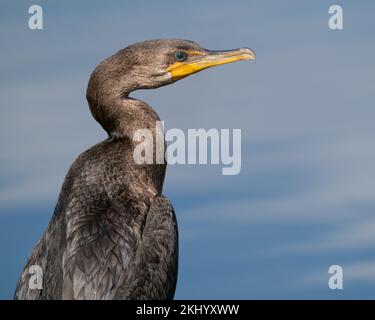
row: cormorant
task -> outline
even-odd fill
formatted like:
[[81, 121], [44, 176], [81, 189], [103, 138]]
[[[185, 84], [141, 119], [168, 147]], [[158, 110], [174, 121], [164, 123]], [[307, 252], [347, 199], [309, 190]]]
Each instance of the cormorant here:
[[[53, 216], [46, 231], [35, 246], [20, 278], [14, 295], [15, 299], [173, 299], [177, 280], [178, 260], [178, 232], [175, 214], [171, 203], [162, 193], [166, 164], [140, 165], [135, 163], [132, 156], [135, 145], [132, 138], [136, 129], [150, 129], [155, 135], [155, 123], [160, 119], [153, 109], [142, 101], [129, 97], [129, 93], [135, 90], [155, 88], [167, 85], [206, 68], [241, 60], [255, 59], [255, 53], [247, 48], [224, 51], [208, 51], [194, 42], [185, 40], [151, 40], [131, 45], [100, 63], [92, 73], [87, 87], [87, 99], [92, 115], [108, 134], [108, 139], [92, 147], [80, 155], [71, 166], [64, 181]], [[37, 265], [42, 269], [42, 289], [29, 288], [30, 267]]]

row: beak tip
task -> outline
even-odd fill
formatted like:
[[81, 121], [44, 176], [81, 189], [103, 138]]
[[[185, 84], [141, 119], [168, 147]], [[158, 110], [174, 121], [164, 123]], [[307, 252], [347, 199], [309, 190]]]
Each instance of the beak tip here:
[[255, 51], [249, 48], [245, 47], [244, 48], [240, 48], [240, 52], [241, 51], [245, 54], [249, 56], [249, 60], [253, 60], [256, 61], [256, 55]]

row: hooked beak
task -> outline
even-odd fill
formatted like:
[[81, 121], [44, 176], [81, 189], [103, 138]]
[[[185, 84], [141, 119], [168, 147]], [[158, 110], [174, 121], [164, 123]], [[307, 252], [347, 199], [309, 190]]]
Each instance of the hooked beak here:
[[193, 74], [208, 68], [225, 64], [243, 60], [256, 60], [256, 55], [254, 51], [248, 48], [239, 48], [239, 49], [220, 51], [213, 51], [207, 50], [203, 52], [187, 52], [188, 56], [188, 60], [181, 62], [176, 62], [167, 68], [167, 70], [171, 75], [173, 81], [176, 81]]

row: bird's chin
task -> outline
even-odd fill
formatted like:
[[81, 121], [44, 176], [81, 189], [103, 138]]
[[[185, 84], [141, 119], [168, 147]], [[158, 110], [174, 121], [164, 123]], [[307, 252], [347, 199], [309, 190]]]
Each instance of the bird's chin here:
[[159, 87], [167, 85], [173, 83], [174, 81], [171, 73], [166, 71], [164, 71], [159, 74], [155, 76], [154, 77], [154, 81], [157, 85], [154, 87]]

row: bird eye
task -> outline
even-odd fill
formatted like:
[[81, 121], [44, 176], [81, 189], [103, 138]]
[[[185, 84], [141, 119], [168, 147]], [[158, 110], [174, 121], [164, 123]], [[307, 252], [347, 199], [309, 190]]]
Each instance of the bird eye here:
[[186, 53], [181, 51], [177, 51], [175, 54], [175, 56], [176, 60], [181, 62], [182, 61], [186, 60], [187, 56], [187, 54]]

